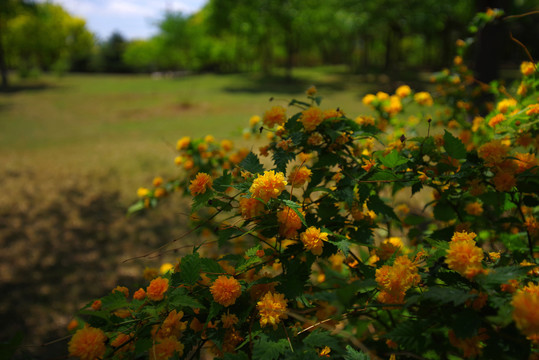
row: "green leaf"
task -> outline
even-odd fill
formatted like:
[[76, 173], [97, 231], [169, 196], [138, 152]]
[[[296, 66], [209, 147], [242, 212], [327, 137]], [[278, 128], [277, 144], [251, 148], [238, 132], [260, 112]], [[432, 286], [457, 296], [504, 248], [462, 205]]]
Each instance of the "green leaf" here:
[[200, 259], [201, 263], [201, 267], [202, 271], [212, 273], [223, 273], [224, 271], [220, 265], [216, 260], [207, 258], [202, 258]]
[[460, 338], [469, 338], [476, 335], [478, 331], [481, 324], [481, 318], [479, 317], [477, 312], [470, 309], [466, 309], [461, 312], [452, 315], [453, 320], [451, 326], [454, 331], [456, 336]]
[[457, 217], [457, 214], [450, 205], [450, 204], [444, 201], [440, 201], [434, 206], [433, 211], [434, 216], [436, 220], [444, 221], [448, 221], [453, 219]]
[[429, 300], [437, 304], [447, 304], [452, 303], [456, 306], [463, 304], [470, 299], [477, 296], [466, 291], [451, 287], [431, 287], [428, 291], [423, 293], [420, 297], [425, 300]]
[[392, 218], [397, 221], [401, 221], [400, 220], [394, 212], [392, 208], [389, 206], [377, 196], [371, 196], [367, 202], [367, 205], [368, 209], [373, 211], [377, 214], [381, 214], [386, 216]]
[[268, 341], [267, 335], [261, 334], [259, 341], [254, 343], [253, 352], [253, 358], [263, 360], [276, 360], [289, 349], [289, 345], [287, 339], [280, 339], [278, 342]]
[[356, 350], [349, 345], [347, 345], [346, 348], [347, 353], [344, 356], [344, 360], [370, 360], [370, 356], [362, 352], [360, 352]]
[[339, 343], [336, 337], [327, 331], [317, 329], [309, 334], [303, 341], [304, 344], [311, 347], [316, 348], [320, 347], [321, 345], [330, 347], [333, 350], [339, 348]]
[[423, 223], [426, 221], [425, 217], [413, 214], [409, 214], [404, 220], [404, 223], [410, 225], [418, 225]]
[[408, 159], [400, 155], [398, 151], [396, 150], [392, 150], [389, 154], [385, 155], [381, 152], [376, 152], [376, 156], [380, 161], [383, 165], [389, 168], [394, 168], [400, 165], [404, 164], [408, 162]]
[[406, 350], [417, 352], [421, 352], [425, 348], [429, 346], [431, 340], [425, 330], [427, 329], [429, 324], [427, 320], [422, 319], [420, 320], [411, 320], [405, 321], [397, 325], [387, 336], [389, 338], [401, 346]]
[[150, 338], [139, 337], [135, 344], [135, 355], [140, 355], [144, 353], [151, 348], [153, 344], [153, 340]]
[[129, 207], [127, 211], [127, 214], [130, 215], [136, 212], [143, 210], [145, 207], [144, 202], [143, 200], [139, 200], [139, 201]]
[[115, 291], [115, 292], [108, 295], [102, 298], [101, 297], [103, 311], [104, 310], [111, 311], [124, 307], [128, 305], [128, 302], [124, 294], [118, 291]]
[[453, 158], [458, 159], [465, 159], [467, 154], [465, 146], [460, 139], [455, 137], [449, 132], [445, 129], [444, 138], [444, 147], [448, 155]]
[[219, 314], [224, 307], [220, 304], [214, 301], [213, 301], [210, 306], [209, 312], [207, 317], [206, 322], [207, 323], [209, 322]]
[[254, 174], [262, 173], [264, 172], [264, 168], [259, 159], [257, 155], [252, 152], [251, 152], [240, 162], [239, 166], [245, 170], [250, 172]]
[[189, 254], [182, 258], [180, 266], [180, 274], [182, 282], [188, 285], [194, 285], [198, 281], [200, 277], [200, 273], [202, 265], [198, 253], [193, 254]]
[[207, 206], [208, 206], [208, 202], [215, 194], [214, 190], [207, 189], [205, 192], [194, 197], [191, 209], [191, 213], [193, 213], [197, 211], [201, 208]]
[[294, 153], [286, 151], [282, 149], [278, 148], [274, 152], [272, 159], [275, 165], [275, 170], [279, 172], [286, 173], [286, 168], [288, 163], [295, 158], [295, 157]]
[[226, 170], [225, 170], [222, 176], [214, 180], [213, 184], [213, 188], [217, 191], [219, 192], [223, 192], [227, 190], [227, 188], [231, 185], [232, 181], [232, 177], [230, 173]]
[[502, 284], [506, 283], [510, 280], [517, 279], [522, 276], [526, 275], [527, 272], [531, 270], [534, 266], [508, 266], [506, 267], [500, 267], [492, 270], [486, 275], [478, 276], [477, 281], [481, 283], [485, 287], [494, 288], [498, 288]]
[[170, 294], [169, 299], [169, 304], [175, 308], [185, 307], [189, 307], [194, 309], [199, 308], [204, 309], [205, 307], [201, 304], [194, 298], [190, 296], [185, 294], [184, 288], [177, 288]]
[[391, 171], [387, 170], [378, 170], [380, 171], [376, 171], [373, 175], [369, 177], [369, 180], [384, 181], [391, 181], [399, 179], [399, 178], [396, 174]]
[[225, 353], [223, 357], [223, 360], [247, 360], [249, 359], [247, 355], [242, 351], [238, 351], [238, 352], [233, 354], [231, 353]]

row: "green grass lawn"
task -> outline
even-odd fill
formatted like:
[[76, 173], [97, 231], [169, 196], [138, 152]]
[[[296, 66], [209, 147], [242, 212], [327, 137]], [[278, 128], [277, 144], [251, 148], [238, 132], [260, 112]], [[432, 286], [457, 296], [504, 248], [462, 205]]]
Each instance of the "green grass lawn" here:
[[287, 83], [281, 79], [242, 74], [221, 75], [207, 74], [170, 78], [154, 79], [147, 75], [68, 75], [61, 78], [46, 76], [34, 81], [14, 81], [15, 90], [26, 87], [26, 90], [0, 93], [0, 161], [11, 167], [31, 167], [40, 171], [57, 173], [67, 169], [70, 173], [87, 172], [108, 174], [112, 172], [122, 186], [135, 186], [143, 179], [149, 179], [162, 169], [166, 172], [175, 171], [170, 164], [174, 156], [174, 145], [177, 139], [185, 135], [196, 137], [211, 134], [219, 139], [229, 138], [241, 141], [241, 132], [252, 115], [260, 115], [273, 104], [286, 105], [291, 98], [304, 98], [304, 92], [312, 83], [318, 87], [320, 95], [324, 96], [322, 108], [339, 107], [353, 118], [365, 110], [360, 98], [369, 91], [374, 91], [376, 85], [365, 82], [365, 77], [347, 75], [340, 66], [314, 69], [296, 69], [294, 81]]

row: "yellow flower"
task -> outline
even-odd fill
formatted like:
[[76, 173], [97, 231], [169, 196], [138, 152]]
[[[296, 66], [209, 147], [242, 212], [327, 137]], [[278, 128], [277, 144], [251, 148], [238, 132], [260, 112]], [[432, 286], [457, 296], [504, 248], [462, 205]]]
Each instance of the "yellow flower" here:
[[370, 171], [372, 167], [376, 165], [376, 163], [374, 159], [367, 159], [369, 160], [365, 160], [364, 165], [360, 166], [366, 171]]
[[69, 355], [78, 357], [82, 360], [92, 360], [102, 358], [106, 352], [105, 341], [108, 339], [102, 330], [88, 326], [87, 326], [75, 332], [68, 345]]
[[389, 94], [388, 94], [384, 92], [379, 91], [378, 93], [377, 91], [376, 98], [380, 101], [381, 101], [385, 100], [389, 98]]
[[155, 187], [159, 187], [163, 182], [163, 178], [161, 177], [155, 177], [153, 180], [153, 186]]
[[518, 174], [537, 166], [539, 166], [539, 162], [534, 153], [518, 153], [513, 156], [516, 158], [515, 162], [517, 166], [517, 168], [515, 172]]
[[407, 85], [403, 85], [399, 87], [398, 87], [395, 93], [398, 97], [403, 98], [411, 94], [411, 88]]
[[235, 303], [236, 299], [241, 295], [241, 286], [238, 280], [232, 277], [221, 275], [214, 282], [210, 289], [211, 292], [215, 301], [223, 306], [227, 307]]
[[147, 297], [151, 300], [155, 301], [159, 301], [163, 299], [165, 294], [168, 289], [169, 285], [169, 280], [165, 278], [159, 277], [152, 280], [146, 289]]
[[110, 343], [111, 346], [116, 348], [120, 347], [126, 343], [126, 342], [130, 341], [131, 337], [132, 336], [123, 333], [119, 333], [117, 337]]
[[259, 201], [258, 199], [254, 198], [241, 198], [239, 202], [240, 210], [243, 218], [247, 220], [256, 217], [262, 213], [264, 209], [264, 204]]
[[365, 126], [373, 126], [375, 125], [375, 121], [374, 117], [370, 116], [358, 116], [355, 120], [355, 121], [358, 125]]
[[531, 104], [526, 111], [526, 115], [531, 116], [531, 115], [535, 115], [539, 114], [539, 104]]
[[344, 115], [343, 111], [336, 109], [328, 109], [323, 112], [323, 116], [324, 120], [334, 118], [339, 118], [344, 116]]
[[416, 103], [421, 104], [419, 105], [432, 106], [433, 104], [433, 100], [431, 96], [428, 92], [419, 92], [414, 95], [414, 99]]
[[328, 241], [328, 234], [315, 227], [309, 227], [299, 236], [304, 245], [306, 250], [310, 250], [314, 255], [321, 255], [323, 250], [324, 241]]
[[326, 345], [323, 349], [319, 350], [318, 351], [318, 355], [321, 357], [330, 357], [331, 348], [327, 346]]
[[280, 106], [275, 106], [270, 109], [266, 111], [263, 117], [263, 123], [270, 128], [274, 127], [276, 125], [283, 125], [286, 121], [287, 120], [286, 115], [286, 110], [284, 107]]
[[127, 287], [120, 286], [116, 286], [112, 291], [112, 293], [119, 292], [123, 294], [126, 298], [129, 296], [129, 291]]
[[310, 132], [316, 129], [317, 126], [324, 120], [323, 113], [318, 107], [311, 107], [308, 109], [303, 111], [299, 120], [301, 121], [306, 131]]
[[310, 181], [310, 179], [312, 172], [311, 170], [304, 166], [300, 166], [302, 167], [294, 167], [289, 176], [288, 181], [294, 187], [302, 187], [306, 182]]
[[229, 314], [227, 311], [227, 314], [223, 314], [221, 317], [221, 320], [223, 328], [231, 328], [239, 322], [239, 321], [238, 317], [234, 314]]
[[506, 119], [503, 113], [499, 113], [491, 118], [488, 123], [489, 126], [494, 128], [497, 125], [502, 122], [506, 120]]
[[205, 193], [207, 189], [211, 188], [213, 183], [213, 181], [210, 175], [209, 175], [205, 173], [201, 172], [196, 175], [195, 180], [191, 180], [191, 185], [190, 183], [189, 189], [192, 195], [195, 196]]
[[403, 303], [405, 294], [408, 289], [419, 284], [420, 278], [416, 264], [405, 256], [400, 256], [395, 259], [393, 266], [385, 265], [375, 271], [375, 279], [380, 290], [381, 290], [377, 298], [380, 302], [388, 304], [399, 304]]
[[283, 294], [277, 293], [267, 292], [261, 300], [257, 304], [257, 308], [259, 312], [260, 316], [260, 323], [261, 327], [265, 327], [266, 325], [271, 324], [275, 330], [279, 322], [280, 324], [281, 319], [287, 319], [288, 317], [286, 313], [287, 309], [286, 301]]
[[377, 99], [378, 98], [374, 95], [372, 94], [368, 94], [364, 96], [362, 100], [363, 104], [367, 105], [367, 106], [371, 105], [373, 101]]
[[535, 65], [534, 63], [525, 61], [526, 62], [522, 62], [520, 68], [521, 72], [524, 76], [528, 76], [533, 74], [534, 73], [536, 69]]
[[143, 272], [143, 275], [144, 279], [149, 280], [151, 280], [155, 278], [159, 275], [158, 269], [154, 268], [150, 268], [146, 267]]
[[280, 172], [275, 173], [272, 169], [271, 171], [265, 171], [263, 175], [259, 174], [251, 186], [249, 191], [251, 192], [253, 198], [259, 198], [266, 202], [272, 198], [277, 198], [285, 188], [287, 183], [284, 179], [284, 174]]
[[177, 150], [181, 150], [186, 149], [189, 145], [191, 141], [190, 137], [186, 136], [178, 140], [177, 145]]
[[148, 189], [143, 187], [139, 187], [137, 191], [137, 196], [141, 198], [142, 198], [146, 197], [149, 193], [149, 191]]
[[504, 99], [500, 101], [497, 105], [497, 109], [500, 113], [504, 114], [511, 108], [515, 107], [517, 104], [516, 100], [511, 98], [512, 99]]
[[501, 140], [493, 140], [481, 146], [478, 150], [478, 154], [480, 158], [484, 159], [487, 166], [493, 166], [500, 163], [504, 160], [506, 156], [508, 151], [508, 147], [502, 144]]
[[376, 254], [380, 259], [385, 260], [389, 259], [395, 253], [404, 250], [404, 244], [400, 237], [392, 237], [385, 239], [380, 245], [378, 250], [377, 248]]
[[385, 105], [384, 106], [383, 108], [388, 114], [393, 115], [398, 113], [403, 110], [402, 109], [402, 104], [400, 100], [400, 97], [394, 95], [389, 98], [389, 103]]
[[465, 207], [465, 209], [466, 213], [467, 213], [474, 216], [478, 216], [482, 214], [483, 212], [482, 204], [478, 202], [474, 202], [472, 203], [468, 203]]
[[481, 262], [483, 258], [483, 253], [482, 249], [476, 246], [476, 242], [473, 240], [476, 236], [474, 232], [469, 233], [465, 232], [455, 232], [450, 243], [445, 262], [447, 263], [449, 268], [456, 271], [467, 278], [471, 279], [480, 273], [484, 272]]
[[539, 336], [539, 311], [537, 311], [539, 308], [539, 285], [531, 283], [529, 285], [517, 291], [513, 296], [511, 304], [514, 308], [512, 316], [517, 326], [523, 334], [529, 337], [533, 337], [537, 339]]
[[[292, 238], [297, 235], [297, 231], [301, 228], [302, 224], [301, 220], [294, 210], [286, 206], [283, 210], [279, 211], [277, 214], [278, 222], [280, 223], [279, 230], [280, 235], [286, 238]], [[300, 210], [300, 211], [304, 216], [304, 212]]]
[[102, 301], [100, 300], [95, 300], [92, 304], [92, 306], [91, 304], [92, 309], [97, 311], [101, 309], [102, 305]]
[[169, 338], [162, 339], [157, 343], [150, 348], [149, 353], [150, 360], [166, 360], [177, 354], [181, 357], [184, 351], [184, 345], [175, 338], [173, 337], [167, 337]]
[[310, 87], [306, 90], [306, 95], [309, 96], [314, 96], [317, 92], [317, 90], [315, 86], [314, 85]]

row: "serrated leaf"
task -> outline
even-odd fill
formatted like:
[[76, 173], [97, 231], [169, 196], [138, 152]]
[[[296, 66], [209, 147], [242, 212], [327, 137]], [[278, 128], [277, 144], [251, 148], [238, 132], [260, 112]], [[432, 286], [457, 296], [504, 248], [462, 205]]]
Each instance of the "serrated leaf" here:
[[308, 335], [302, 342], [306, 345], [315, 348], [319, 348], [322, 344], [329, 347], [334, 350], [339, 347], [339, 343], [336, 337], [327, 331], [321, 330], [315, 330]]
[[213, 187], [216, 191], [221, 192], [223, 192], [227, 190], [230, 186], [232, 182], [232, 177], [230, 173], [226, 170], [225, 170], [222, 176], [217, 178], [213, 182]]
[[116, 291], [112, 293], [102, 298], [101, 297], [102, 304], [102, 308], [105, 310], [110, 311], [118, 309], [124, 307], [128, 305], [128, 302], [125, 296], [122, 292]]
[[278, 342], [268, 341], [266, 336], [262, 334], [260, 337], [259, 341], [254, 343], [253, 352], [253, 358], [263, 360], [276, 360], [289, 349], [289, 345], [287, 339], [280, 339]]
[[470, 299], [477, 296], [466, 291], [451, 287], [431, 287], [428, 291], [423, 293], [420, 297], [425, 300], [429, 300], [435, 303], [440, 304], [445, 304], [452, 303], [456, 306], [463, 304]]
[[417, 352], [421, 352], [421, 350], [428, 347], [430, 342], [430, 337], [424, 332], [428, 327], [428, 321], [421, 319], [423, 320], [411, 320], [405, 321], [397, 325], [387, 336], [389, 338], [401, 346], [406, 350]]
[[376, 156], [383, 165], [389, 168], [394, 168], [400, 165], [404, 164], [408, 162], [408, 159], [399, 154], [400, 153], [396, 150], [392, 150], [389, 154], [385, 155], [381, 152], [376, 152]]
[[250, 172], [254, 174], [262, 173], [264, 172], [264, 168], [259, 159], [257, 155], [252, 152], [248, 152], [250, 153], [240, 162], [239, 166], [245, 170]]
[[446, 130], [444, 130], [444, 147], [448, 155], [453, 158], [458, 159], [466, 159], [466, 150], [465, 146], [462, 141], [454, 136]]
[[417, 225], [421, 224], [426, 221], [425, 217], [413, 214], [410, 215], [409, 215], [404, 219], [404, 223], [410, 225]]
[[176, 291], [179, 290], [183, 290], [183, 288], [178, 288], [170, 294], [169, 299], [169, 304], [175, 308], [185, 307], [189, 307], [194, 309], [199, 308], [204, 309], [205, 307], [199, 303], [196, 299], [188, 295], [182, 293], [182, 291]]
[[295, 158], [295, 157], [294, 153], [286, 151], [282, 149], [278, 148], [274, 152], [272, 159], [275, 165], [275, 170], [279, 172], [286, 173], [286, 168], [288, 163]]
[[458, 338], [469, 338], [476, 335], [478, 331], [481, 324], [481, 319], [475, 311], [468, 309], [463, 311], [452, 315], [453, 320], [450, 326], [454, 330], [455, 334]]
[[344, 355], [344, 360], [370, 360], [370, 356], [362, 352], [360, 352], [356, 350], [349, 345], [347, 345], [346, 348], [346, 355]]
[[453, 219], [457, 217], [457, 214], [448, 202], [440, 201], [434, 206], [433, 211], [434, 216], [436, 220], [444, 221], [448, 221]]
[[224, 271], [220, 265], [216, 260], [207, 258], [201, 258], [200, 261], [201, 263], [201, 267], [202, 271], [212, 273], [220, 273], [224, 272]]
[[391, 207], [386, 204], [377, 196], [371, 196], [367, 202], [367, 205], [368, 209], [373, 211], [377, 214], [381, 214], [389, 217], [392, 218], [397, 221], [401, 221], [400, 220], [396, 215]]
[[479, 276], [476, 280], [486, 287], [498, 288], [502, 284], [506, 283], [510, 280], [517, 279], [524, 275], [535, 266], [508, 266], [506, 267], [500, 267], [492, 270], [486, 275]]
[[180, 266], [180, 274], [182, 282], [188, 285], [194, 285], [198, 281], [200, 277], [201, 265], [201, 261], [197, 252], [194, 254], [189, 254], [182, 258]]
[[208, 202], [215, 194], [216, 193], [212, 190], [208, 189], [202, 194], [197, 195], [193, 198], [193, 202], [191, 208], [191, 213], [193, 213], [197, 211], [201, 208], [207, 206], [208, 206]]

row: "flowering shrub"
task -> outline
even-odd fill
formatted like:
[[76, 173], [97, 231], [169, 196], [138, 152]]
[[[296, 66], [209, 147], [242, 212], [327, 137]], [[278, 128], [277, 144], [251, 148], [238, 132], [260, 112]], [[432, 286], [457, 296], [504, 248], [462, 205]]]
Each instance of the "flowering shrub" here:
[[[183, 175], [169, 181], [155, 180], [152, 189], [141, 188], [138, 192], [140, 199], [129, 211], [139, 211], [156, 205], [167, 195], [177, 191], [192, 197], [193, 230], [214, 232], [218, 250], [201, 241], [175, 266], [129, 297], [127, 290], [117, 289], [93, 306], [93, 301], [80, 311], [87, 323], [74, 330], [69, 353], [83, 359], [101, 357], [131, 358], [146, 355], [153, 359], [194, 358], [206, 351], [224, 359], [261, 359], [330, 357], [356, 359], [396, 357], [438, 359], [453, 357], [514, 358], [536, 358], [539, 343], [538, 291], [539, 224], [539, 162], [536, 157], [539, 140], [539, 81], [536, 63], [522, 64], [522, 79], [513, 95], [496, 84], [476, 84], [456, 57], [455, 67], [437, 75], [439, 97], [401, 85], [393, 95], [381, 92], [363, 97], [376, 115], [350, 118], [340, 109], [322, 110], [315, 88], [308, 89], [306, 101], [292, 100], [287, 107], [274, 106], [262, 117], [251, 118], [249, 134], [268, 133], [268, 143], [255, 152], [235, 149], [229, 140], [181, 138], [175, 163], [183, 169]], [[496, 96], [497, 105], [472, 102], [475, 95], [486, 91]], [[481, 117], [482, 108], [491, 110]]]

